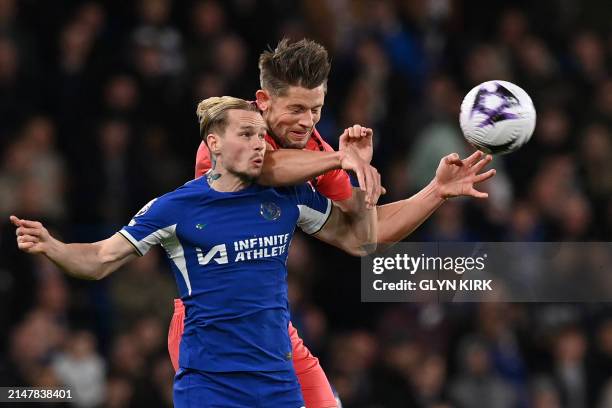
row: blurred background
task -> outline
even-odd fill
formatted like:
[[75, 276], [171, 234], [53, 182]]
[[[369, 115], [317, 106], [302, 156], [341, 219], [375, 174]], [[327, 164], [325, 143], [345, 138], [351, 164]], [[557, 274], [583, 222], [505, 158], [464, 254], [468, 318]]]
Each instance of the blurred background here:
[[[124, 225], [151, 198], [171, 190], [193, 177], [194, 159], [199, 142], [195, 108], [200, 99], [224, 94], [252, 99], [258, 87], [257, 55], [283, 37], [315, 39], [328, 47], [333, 63], [326, 103], [318, 129], [333, 146], [343, 128], [356, 122], [375, 128], [374, 164], [383, 175], [387, 202], [408, 197], [429, 182], [441, 157], [451, 152], [469, 153], [458, 126], [458, 111], [463, 94], [482, 81], [499, 78], [517, 83], [531, 95], [539, 115], [533, 140], [519, 152], [493, 160], [499, 173], [484, 189], [490, 192], [489, 200], [451, 200], [408, 239], [414, 241], [611, 241], [612, 215], [612, 6], [608, 0], [471, 1], [435, 0], [264, 0], [144, 0], [138, 1], [0, 0], [0, 385], [70, 386], [79, 407], [171, 407], [173, 371], [166, 350], [166, 336], [176, 290], [172, 276], [156, 250], [102, 281], [88, 282], [68, 278], [44, 258], [19, 254], [8, 214], [41, 220], [61, 239], [75, 243], [103, 240]], [[342, 397], [345, 407], [501, 408], [506, 407], [567, 408], [612, 407], [612, 308], [606, 304], [360, 304], [359, 261], [298, 233], [288, 259], [293, 322]]]

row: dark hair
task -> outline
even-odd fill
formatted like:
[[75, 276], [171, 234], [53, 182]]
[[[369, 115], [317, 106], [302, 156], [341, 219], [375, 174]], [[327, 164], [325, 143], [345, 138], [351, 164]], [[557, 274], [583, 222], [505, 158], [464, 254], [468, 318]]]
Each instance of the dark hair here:
[[266, 50], [260, 55], [259, 62], [261, 88], [267, 90], [275, 95], [281, 95], [285, 93], [289, 86], [297, 86], [312, 89], [324, 84], [326, 86], [331, 66], [327, 51], [323, 46], [311, 40], [305, 39], [290, 44], [287, 38], [281, 40], [274, 50]]

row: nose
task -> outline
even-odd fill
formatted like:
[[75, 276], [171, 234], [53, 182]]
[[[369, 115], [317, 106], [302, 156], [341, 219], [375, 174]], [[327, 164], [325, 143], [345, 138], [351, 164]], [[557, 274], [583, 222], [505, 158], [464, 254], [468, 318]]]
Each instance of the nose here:
[[259, 151], [264, 150], [266, 146], [266, 142], [265, 139], [261, 139], [258, 137], [253, 138], [256, 140], [254, 148], [254, 150]]
[[310, 129], [314, 126], [314, 117], [313, 113], [309, 110], [306, 110], [301, 116], [299, 121], [299, 125], [302, 127]]

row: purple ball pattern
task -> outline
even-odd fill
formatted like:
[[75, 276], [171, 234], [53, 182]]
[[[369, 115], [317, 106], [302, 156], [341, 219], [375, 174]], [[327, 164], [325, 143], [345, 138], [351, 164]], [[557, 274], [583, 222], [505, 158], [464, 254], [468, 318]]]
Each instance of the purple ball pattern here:
[[[473, 107], [471, 111], [470, 118], [477, 112], [484, 114], [487, 118], [477, 126], [482, 127], [493, 125], [498, 122], [505, 120], [514, 119], [518, 118], [519, 116], [505, 110], [511, 107], [520, 105], [517, 97], [505, 87], [498, 83], [495, 83], [496, 87], [495, 91], [490, 91], [484, 86], [480, 88], [475, 98]], [[494, 109], [489, 108], [485, 106], [485, 102], [486, 96], [494, 95], [501, 99], [502, 103]]]

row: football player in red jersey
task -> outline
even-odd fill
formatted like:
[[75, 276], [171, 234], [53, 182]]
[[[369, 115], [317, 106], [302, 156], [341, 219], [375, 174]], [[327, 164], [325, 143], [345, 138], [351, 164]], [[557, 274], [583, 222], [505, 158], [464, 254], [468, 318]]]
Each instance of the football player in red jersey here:
[[[349, 176], [342, 170], [337, 168], [315, 177], [319, 168], [315, 157], [309, 158], [287, 155], [286, 149], [298, 149], [330, 152], [334, 150], [323, 139], [314, 127], [319, 121], [325, 97], [330, 64], [325, 48], [313, 41], [304, 40], [293, 43], [283, 39], [275, 50], [262, 52], [259, 62], [261, 89], [256, 92], [256, 102], [268, 126], [266, 162], [260, 182], [272, 185], [292, 184], [303, 180], [308, 169], [312, 171], [312, 183], [318, 191], [339, 204], [344, 211], [352, 211], [355, 206]], [[488, 194], [476, 190], [473, 186], [494, 176], [495, 170], [480, 172], [493, 159], [478, 152], [463, 160], [455, 153], [442, 158], [434, 178], [430, 184], [410, 198], [378, 207], [378, 243], [397, 242], [410, 234], [442, 204], [447, 198], [460, 195], [485, 198]], [[290, 323], [289, 330], [293, 348], [293, 361], [307, 407], [324, 408], [337, 406], [329, 383], [318, 361], [303, 344], [294, 327]], [[357, 153], [368, 164], [372, 158], [372, 130], [355, 125], [345, 131], [340, 138], [340, 151], [350, 149]], [[184, 311], [180, 300], [175, 302], [175, 311], [169, 333], [169, 350], [176, 369]], [[201, 143], [196, 159], [196, 177], [200, 176], [211, 168], [208, 149]], [[364, 187], [365, 181], [360, 179], [360, 185]]]

